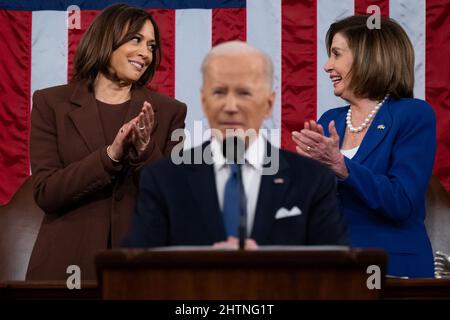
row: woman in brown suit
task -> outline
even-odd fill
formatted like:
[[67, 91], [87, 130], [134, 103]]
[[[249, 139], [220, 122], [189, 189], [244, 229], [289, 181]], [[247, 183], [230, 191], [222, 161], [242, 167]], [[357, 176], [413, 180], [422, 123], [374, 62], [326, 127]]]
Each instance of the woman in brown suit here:
[[46, 212], [32, 255], [26, 279], [65, 279], [69, 276], [66, 272], [68, 265], [80, 266], [82, 280], [95, 279], [94, 256], [98, 251], [119, 246], [122, 237], [126, 234], [136, 199], [140, 168], [169, 154], [178, 141], [170, 141], [173, 130], [183, 128], [186, 114], [186, 105], [171, 98], [148, 90], [145, 86], [152, 78], [161, 59], [159, 29], [150, 14], [140, 9], [121, 4], [108, 7], [97, 17], [86, 32], [77, 49], [74, 64], [74, 79], [70, 84], [36, 91], [33, 97], [30, 150], [35, 201]]

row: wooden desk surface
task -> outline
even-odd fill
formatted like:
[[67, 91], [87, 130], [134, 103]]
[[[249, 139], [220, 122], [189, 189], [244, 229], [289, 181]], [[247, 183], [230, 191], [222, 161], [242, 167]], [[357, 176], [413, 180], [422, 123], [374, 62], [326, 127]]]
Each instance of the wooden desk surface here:
[[386, 278], [382, 297], [387, 300], [392, 299], [450, 299], [450, 279], [406, 279]]
[[100, 293], [97, 282], [93, 281], [81, 282], [81, 289], [77, 289], [69, 290], [66, 285], [66, 281], [11, 281], [4, 283], [0, 283], [0, 298], [8, 300], [86, 300], [95, 300], [100, 299]]
[[109, 299], [192, 300], [248, 300], [357, 299], [379, 299], [381, 294], [380, 290], [370, 290], [367, 285], [368, 274], [367, 268], [374, 265], [379, 266], [382, 277], [387, 255], [383, 250], [325, 246], [319, 247], [269, 247], [254, 251], [220, 250], [212, 250], [208, 247], [203, 250], [188, 248], [142, 250], [136, 249], [109, 250], [97, 254], [96, 261], [98, 276], [103, 298]]

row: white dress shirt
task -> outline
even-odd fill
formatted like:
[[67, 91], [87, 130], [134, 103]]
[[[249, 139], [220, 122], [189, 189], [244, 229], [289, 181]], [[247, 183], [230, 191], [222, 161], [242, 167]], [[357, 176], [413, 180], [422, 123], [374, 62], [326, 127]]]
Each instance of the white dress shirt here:
[[[243, 183], [244, 188], [247, 199], [247, 235], [250, 236], [254, 221], [255, 214], [263, 168], [264, 158], [267, 143], [260, 133], [257, 139], [252, 142], [246, 151], [244, 157], [246, 162], [241, 166]], [[230, 169], [223, 155], [220, 143], [217, 139], [212, 138], [211, 143], [212, 161], [213, 159], [217, 194], [221, 211], [223, 210], [225, 186], [230, 174]]]
[[344, 156], [350, 159], [352, 159], [354, 157], [357, 152], [359, 148], [359, 146], [356, 147], [351, 149], [345, 149], [347, 150], [341, 149], [340, 151]]

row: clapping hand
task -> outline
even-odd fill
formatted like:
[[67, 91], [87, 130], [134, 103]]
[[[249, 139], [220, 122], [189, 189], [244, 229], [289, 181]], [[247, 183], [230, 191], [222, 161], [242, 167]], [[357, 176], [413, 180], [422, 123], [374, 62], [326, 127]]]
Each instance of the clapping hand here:
[[151, 133], [154, 122], [154, 112], [149, 102], [145, 101], [139, 115], [134, 118], [120, 128], [112, 144], [107, 149], [107, 154], [112, 160], [117, 162], [121, 160], [124, 156], [125, 151], [130, 144], [134, 146], [138, 157], [140, 156], [149, 144], [151, 137]]
[[154, 121], [154, 112], [150, 103], [145, 101], [143, 105], [142, 109], [139, 115], [132, 120], [133, 124], [133, 128], [131, 132], [131, 142], [136, 150], [139, 157], [146, 148], [150, 142], [151, 138], [151, 132], [153, 127]]
[[330, 137], [326, 137], [322, 126], [311, 119], [311, 121], [305, 121], [304, 128], [299, 132], [296, 131], [292, 132], [292, 138], [296, 146], [297, 153], [306, 157], [312, 158], [324, 164], [334, 171], [340, 178], [346, 178], [348, 175], [348, 171], [345, 164], [343, 155], [341, 153], [339, 147], [339, 136], [336, 130], [334, 121], [331, 121], [328, 126]]

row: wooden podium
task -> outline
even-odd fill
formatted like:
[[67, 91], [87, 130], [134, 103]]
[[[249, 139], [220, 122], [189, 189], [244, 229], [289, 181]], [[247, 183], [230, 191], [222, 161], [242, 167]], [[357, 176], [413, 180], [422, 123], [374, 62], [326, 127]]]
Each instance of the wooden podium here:
[[371, 274], [366, 273], [369, 265], [380, 266], [382, 282], [384, 277], [387, 256], [382, 250], [342, 249], [322, 249], [318, 250], [313, 247], [305, 247], [293, 249], [282, 247], [252, 251], [222, 250], [194, 250], [190, 249], [178, 250], [172, 248], [148, 250], [112, 250], [99, 253], [96, 258], [100, 290], [103, 299], [149, 299], [188, 300], [192, 299], [211, 300], [312, 299], [378, 299], [381, 295], [380, 290], [367, 288], [367, 280]]

